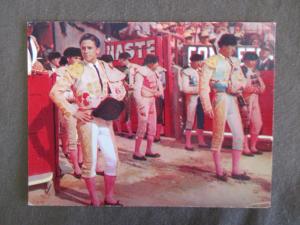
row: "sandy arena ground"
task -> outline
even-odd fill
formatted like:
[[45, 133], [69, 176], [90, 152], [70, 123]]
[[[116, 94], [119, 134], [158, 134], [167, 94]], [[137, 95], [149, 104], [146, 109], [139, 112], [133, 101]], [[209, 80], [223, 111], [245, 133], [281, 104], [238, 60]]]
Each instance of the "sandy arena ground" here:
[[[219, 181], [214, 178], [214, 168], [209, 149], [196, 147], [194, 152], [184, 150], [184, 144], [170, 138], [162, 137], [161, 143], [155, 143], [153, 146], [154, 151], [159, 152], [162, 156], [157, 159], [149, 159], [145, 161], [132, 160], [132, 153], [134, 146], [134, 141], [126, 138], [117, 136], [117, 141], [119, 148], [119, 156], [120, 160], [119, 173], [117, 180], [115, 193], [116, 197], [126, 206], [164, 206], [179, 207], [183, 206], [196, 207], [269, 207], [271, 203], [271, 185], [272, 153], [268, 152], [254, 157], [248, 157], [242, 156], [241, 167], [252, 177], [251, 181], [237, 181], [231, 178], [226, 182]], [[73, 171], [71, 165], [61, 152], [60, 157], [60, 165], [63, 175], [60, 180], [60, 190], [55, 193], [53, 187], [48, 194], [44, 192], [45, 185], [38, 185], [30, 187], [28, 198], [29, 204], [36, 205], [86, 206], [90, 202], [86, 188], [83, 179], [77, 179], [72, 175]], [[223, 165], [229, 175], [231, 169], [231, 156], [230, 151], [224, 150], [222, 156]], [[103, 176], [97, 176], [97, 188], [99, 191], [99, 196], [103, 199]], [[144, 151], [147, 143], [143, 140], [142, 148]]]

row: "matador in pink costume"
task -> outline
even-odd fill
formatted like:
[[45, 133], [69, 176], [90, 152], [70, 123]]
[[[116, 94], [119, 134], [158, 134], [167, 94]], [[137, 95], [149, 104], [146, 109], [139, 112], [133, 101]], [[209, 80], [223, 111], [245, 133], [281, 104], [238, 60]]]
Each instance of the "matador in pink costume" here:
[[[254, 156], [254, 154], [262, 154], [262, 151], [257, 150], [256, 146], [259, 134], [263, 125], [261, 111], [259, 101], [259, 95], [265, 91], [265, 85], [262, 79], [258, 70], [256, 69], [258, 57], [256, 53], [252, 52], [246, 52], [243, 57], [244, 64], [242, 68], [244, 75], [247, 80], [247, 83], [243, 93], [244, 98], [247, 105], [248, 111], [248, 117], [249, 119], [247, 124], [244, 124], [244, 130], [245, 134], [243, 155], [250, 156]], [[250, 147], [249, 149], [248, 138], [247, 136], [250, 132]]]
[[[154, 55], [147, 55], [144, 60], [144, 66], [139, 69], [136, 75], [135, 79], [134, 96], [136, 104], [138, 116], [138, 126], [136, 134], [135, 149], [133, 156], [134, 159], [139, 160], [146, 160], [146, 157], [158, 158], [161, 154], [152, 152], [152, 146], [156, 132], [157, 117], [155, 99], [163, 95], [163, 87], [156, 70], [158, 66], [158, 57]], [[140, 151], [140, 147], [144, 136], [147, 130], [147, 143], [146, 152], [144, 156]]]

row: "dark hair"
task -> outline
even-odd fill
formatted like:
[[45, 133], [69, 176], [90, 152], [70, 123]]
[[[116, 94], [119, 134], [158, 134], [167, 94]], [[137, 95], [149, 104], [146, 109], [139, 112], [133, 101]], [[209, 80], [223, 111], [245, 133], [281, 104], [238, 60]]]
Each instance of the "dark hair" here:
[[218, 43], [219, 48], [223, 47], [224, 46], [236, 46], [237, 44], [237, 38], [232, 34], [223, 34], [219, 40]]
[[102, 55], [99, 59], [103, 61], [108, 63], [113, 62], [113, 58], [112, 55], [107, 54], [103, 54], [105, 55]]
[[258, 55], [254, 52], [246, 52], [243, 56], [243, 61], [247, 60], [254, 61], [258, 60]]
[[62, 56], [59, 63], [60, 66], [64, 66], [67, 65], [68, 62], [65, 56]]
[[204, 56], [200, 54], [194, 54], [190, 57], [190, 61], [194, 62], [195, 61], [202, 61], [204, 58]]
[[72, 47], [70, 47], [66, 49], [65, 50], [63, 53], [64, 57], [75, 57], [77, 56], [82, 57], [80, 48]]
[[131, 56], [128, 52], [124, 52], [119, 55], [119, 59], [126, 59], [124, 60], [129, 59], [131, 58]]
[[57, 58], [61, 58], [61, 54], [58, 52], [50, 52], [48, 56], [48, 60], [50, 61]]
[[153, 64], [157, 63], [158, 61], [158, 57], [154, 55], [150, 54], [146, 55], [146, 56], [144, 60], [144, 65]]
[[82, 42], [82, 41], [89, 40], [93, 41], [94, 42], [96, 47], [99, 48], [101, 45], [101, 43], [99, 39], [94, 35], [90, 33], [87, 33], [83, 35], [80, 39], [79, 44], [83, 43]]

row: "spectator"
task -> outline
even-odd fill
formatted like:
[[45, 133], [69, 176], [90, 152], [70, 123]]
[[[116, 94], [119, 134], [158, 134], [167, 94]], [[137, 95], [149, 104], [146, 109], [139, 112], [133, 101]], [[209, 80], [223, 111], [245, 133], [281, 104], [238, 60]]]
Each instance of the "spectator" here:
[[209, 34], [207, 30], [202, 31], [199, 35], [199, 42], [200, 40], [199, 44], [204, 45], [211, 45], [211, 43], [209, 39]]
[[53, 72], [57, 72], [56, 71], [60, 66], [59, 62], [60, 64], [61, 54], [58, 52], [53, 52], [49, 53], [48, 57], [48, 61], [49, 63], [46, 69], [47, 69]]
[[28, 68], [28, 73], [30, 76], [32, 69], [33, 65], [37, 62], [37, 56], [40, 48], [38, 43], [35, 37], [32, 35], [33, 31], [33, 25], [32, 23], [28, 23], [27, 30], [27, 59], [28, 65], [27, 70]]
[[273, 70], [274, 68], [274, 61], [270, 58], [271, 54], [271, 48], [265, 45], [266, 46], [262, 46], [261, 49], [259, 56], [257, 67], [258, 70], [260, 71]]
[[243, 40], [244, 34], [244, 32], [242, 23], [236, 23], [234, 27], [234, 34], [238, 41], [239, 42], [242, 38]]

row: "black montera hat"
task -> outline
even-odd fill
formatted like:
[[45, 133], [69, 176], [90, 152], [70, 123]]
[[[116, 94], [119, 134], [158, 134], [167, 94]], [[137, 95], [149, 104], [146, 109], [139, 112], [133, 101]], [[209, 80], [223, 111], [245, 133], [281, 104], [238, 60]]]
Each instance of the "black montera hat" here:
[[64, 56], [67, 57], [75, 57], [77, 56], [82, 57], [80, 48], [72, 47], [70, 47], [66, 49], [65, 50], [63, 53]]
[[246, 52], [243, 56], [243, 61], [247, 60], [254, 61], [258, 60], [258, 55], [254, 52]]
[[144, 60], [144, 65], [153, 64], [158, 62], [158, 57], [157, 56], [152, 54], [148, 54], [148, 56], [147, 54]]
[[194, 54], [190, 57], [190, 61], [193, 61], [191, 62], [196, 61], [202, 61], [204, 58], [204, 56], [200, 54]]
[[219, 40], [218, 42], [218, 46], [221, 48], [223, 46], [233, 46], [237, 45], [237, 38], [232, 34], [223, 34]]
[[61, 58], [61, 54], [58, 52], [50, 52], [48, 56], [48, 60], [50, 60], [50, 61], [57, 58]]
[[119, 55], [119, 59], [130, 59], [131, 57], [131, 55], [127, 52], [123, 52]]
[[99, 59], [107, 63], [113, 62], [113, 58], [112, 55], [107, 54], [103, 54], [105, 55], [102, 55]]

